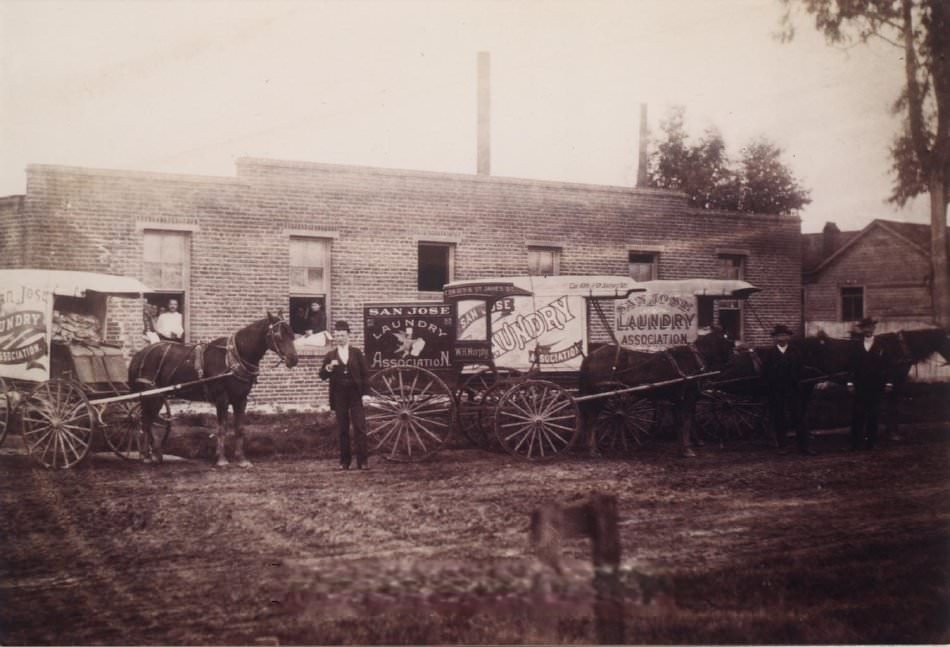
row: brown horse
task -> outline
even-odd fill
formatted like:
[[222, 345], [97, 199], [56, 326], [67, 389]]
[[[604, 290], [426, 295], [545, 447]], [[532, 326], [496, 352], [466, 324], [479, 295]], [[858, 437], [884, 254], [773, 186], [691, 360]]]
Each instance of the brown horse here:
[[[925, 360], [935, 353], [941, 354], [945, 362], [950, 363], [950, 338], [944, 330], [936, 328], [883, 333], [875, 336], [879, 343], [883, 345], [885, 357], [891, 370], [891, 379], [895, 386], [906, 382], [911, 367]], [[806, 363], [816, 368], [826, 375], [842, 378], [850, 370], [849, 366], [852, 340], [830, 338], [822, 332], [815, 336], [806, 338], [802, 341]]]
[[[637, 351], [614, 345], [605, 345], [593, 351], [582, 362], [579, 379], [580, 396], [607, 392], [624, 388], [673, 381], [673, 383], [644, 390], [641, 395], [651, 400], [671, 403], [674, 415], [674, 424], [678, 430], [681, 453], [685, 456], [695, 455], [690, 446], [696, 403], [700, 393], [699, 380], [686, 378], [720, 370], [730, 362], [735, 344], [717, 328], [705, 335], [700, 335], [693, 344], [677, 346], [658, 352]], [[593, 451], [597, 445], [596, 433], [591, 423], [605, 402], [601, 397], [582, 402], [581, 409], [590, 447]]]
[[[889, 367], [889, 378], [894, 388], [887, 396], [887, 406], [884, 411], [885, 422], [889, 435], [897, 437], [897, 406], [908, 379], [911, 368], [936, 353], [941, 355], [946, 363], [950, 363], [950, 336], [941, 328], [930, 328], [884, 333], [876, 336], [877, 341], [883, 345], [885, 358]], [[821, 331], [818, 335], [804, 338], [802, 342], [805, 363], [819, 376], [842, 384], [849, 378], [852, 340], [830, 338]], [[816, 383], [820, 379], [812, 378], [803, 390], [803, 405], [806, 409]]]
[[[228, 465], [225, 455], [225, 435], [228, 406], [234, 410], [235, 459], [243, 468], [252, 466], [244, 454], [243, 418], [249, 394], [257, 379], [259, 363], [266, 352], [271, 349], [290, 369], [298, 362], [292, 330], [279, 313], [276, 317], [268, 312], [266, 318], [254, 322], [227, 337], [217, 338], [206, 344], [189, 345], [173, 342], [158, 342], [140, 350], [133, 356], [129, 366], [129, 384], [132, 391], [137, 392], [219, 376], [223, 377], [183, 389], [174, 396], [195, 401], [207, 401], [215, 404], [217, 413], [217, 467]], [[162, 460], [162, 444], [156, 445], [150, 429], [162, 406], [162, 397], [143, 398], [142, 410], [143, 457], [146, 462]]]

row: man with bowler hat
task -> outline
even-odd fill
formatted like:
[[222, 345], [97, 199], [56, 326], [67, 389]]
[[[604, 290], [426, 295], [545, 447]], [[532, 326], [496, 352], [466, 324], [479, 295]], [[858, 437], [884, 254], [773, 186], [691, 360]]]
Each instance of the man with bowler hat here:
[[768, 400], [770, 420], [779, 450], [784, 452], [784, 445], [787, 439], [787, 422], [795, 428], [799, 453], [813, 456], [816, 452], [810, 448], [810, 437], [804, 423], [801, 389], [802, 359], [800, 352], [789, 344], [792, 334], [791, 330], [785, 325], [777, 324], [771, 333], [774, 343], [764, 354], [763, 363], [763, 374], [768, 391]]
[[878, 423], [881, 405], [885, 392], [891, 392], [893, 387], [883, 345], [874, 336], [876, 321], [869, 317], [865, 317], [857, 325], [859, 336], [853, 341], [850, 356], [850, 370], [851, 376], [847, 384], [848, 391], [853, 395], [851, 437], [851, 450], [858, 450], [862, 448], [873, 449], [876, 444]]
[[368, 388], [369, 370], [363, 353], [358, 349], [349, 345], [349, 326], [346, 321], [337, 321], [334, 326], [334, 342], [337, 347], [325, 355], [320, 371], [320, 379], [329, 381], [329, 392], [330, 406], [336, 415], [339, 433], [341, 469], [350, 469], [352, 459], [350, 430], [351, 422], [358, 469], [368, 469], [368, 463], [365, 416], [362, 402], [368, 399]]

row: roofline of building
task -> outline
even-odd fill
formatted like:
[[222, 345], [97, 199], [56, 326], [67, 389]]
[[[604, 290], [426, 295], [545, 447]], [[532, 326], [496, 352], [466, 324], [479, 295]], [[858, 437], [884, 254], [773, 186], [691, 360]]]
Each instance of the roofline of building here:
[[235, 177], [150, 171], [115, 169], [61, 165], [39, 164], [27, 164], [27, 176], [31, 173], [63, 173], [88, 176], [126, 178], [195, 183], [207, 183], [237, 186], [248, 186], [249, 184], [246, 179]]
[[686, 196], [683, 192], [666, 189], [593, 184], [489, 175], [455, 173], [419, 170], [397, 169], [378, 167], [249, 157], [241, 157], [236, 160], [239, 178], [245, 178], [240, 171], [242, 166], [311, 171], [340, 175], [355, 174], [377, 176], [385, 178], [418, 178], [454, 182], [470, 182], [480, 184], [502, 184], [507, 185], [552, 188], [609, 193], [649, 195], [685, 200]]
[[[86, 176], [126, 178], [184, 183], [213, 184], [232, 186], [250, 186], [256, 178], [240, 173], [241, 166], [257, 166], [265, 168], [311, 171], [341, 176], [348, 175], [375, 176], [383, 178], [416, 178], [447, 182], [469, 182], [479, 184], [500, 184], [508, 186], [591, 192], [616, 195], [670, 199], [686, 204], [687, 196], [681, 191], [657, 188], [628, 187], [521, 178], [400, 169], [249, 157], [242, 157], [235, 160], [238, 172], [236, 177], [74, 166], [65, 165], [27, 164], [27, 173], [61, 173]], [[713, 210], [684, 206], [684, 211], [691, 215], [761, 220], [767, 218], [802, 221], [800, 216], [719, 210]], [[293, 183], [297, 178], [277, 178], [272, 181]]]
[[0, 206], [5, 206], [11, 203], [18, 203], [22, 204], [25, 197], [25, 194], [13, 194], [6, 196], [0, 196]]
[[929, 255], [929, 252], [913, 241], [894, 229], [886, 225], [888, 221], [881, 219], [874, 219], [857, 234], [811, 270], [805, 273], [809, 275], [814, 275], [819, 273], [841, 256], [876, 227], [882, 228], [888, 233], [898, 238], [914, 248], [925, 256]]
[[[891, 223], [896, 221], [889, 221], [881, 219], [882, 220], [877, 220], [882, 227], [894, 235], [903, 240], [917, 249], [925, 255], [929, 256], [930, 250], [922, 246], [899, 231], [890, 226]], [[929, 225], [920, 225], [925, 226], [929, 229]], [[915, 223], [907, 223], [910, 224], [917, 224]]]
[[686, 210], [690, 215], [724, 217], [731, 217], [750, 218], [760, 220], [764, 218], [771, 218], [779, 220], [793, 220], [801, 222], [801, 217], [796, 214], [772, 214], [759, 212], [741, 211], [735, 211], [716, 209], [705, 209], [694, 207], [690, 207]]

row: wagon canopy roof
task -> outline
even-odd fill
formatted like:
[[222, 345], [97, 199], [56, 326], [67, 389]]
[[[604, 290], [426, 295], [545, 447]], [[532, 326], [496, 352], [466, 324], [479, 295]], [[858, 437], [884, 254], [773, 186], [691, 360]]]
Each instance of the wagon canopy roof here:
[[0, 286], [9, 287], [20, 285], [36, 289], [46, 289], [56, 295], [65, 296], [84, 297], [88, 291], [117, 296], [138, 297], [154, 291], [135, 278], [106, 274], [76, 271], [37, 269], [14, 269], [12, 270], [0, 270]]
[[746, 281], [726, 279], [716, 279], [694, 278], [695, 279], [671, 280], [654, 280], [637, 283], [637, 285], [652, 292], [660, 292], [672, 294], [717, 297], [736, 299], [743, 299], [761, 290]]
[[622, 298], [633, 292], [641, 292], [645, 290], [642, 284], [629, 277], [604, 275], [572, 275], [538, 276], [524, 275], [520, 276], [491, 278], [475, 280], [454, 281], [443, 287], [446, 300], [498, 299], [507, 296], [577, 296], [605, 298], [609, 297]]

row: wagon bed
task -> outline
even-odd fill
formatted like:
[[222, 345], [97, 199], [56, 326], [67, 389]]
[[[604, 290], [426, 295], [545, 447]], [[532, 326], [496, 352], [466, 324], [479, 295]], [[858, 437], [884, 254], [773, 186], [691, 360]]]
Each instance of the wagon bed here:
[[[101, 430], [107, 445], [122, 458], [138, 458], [140, 394], [131, 394], [127, 382], [127, 363], [122, 348], [105, 340], [109, 297], [140, 298], [153, 290], [133, 278], [98, 273], [37, 269], [0, 270], [0, 349], [0, 443], [10, 427], [18, 424], [24, 444], [33, 460], [47, 468], [66, 469], [80, 464], [89, 453], [96, 428]], [[170, 419], [166, 402], [164, 424]]]
[[[373, 450], [390, 460], [405, 461], [425, 460], [435, 453], [457, 427], [480, 448], [504, 450], [523, 459], [543, 459], [559, 455], [573, 445], [581, 430], [578, 404], [586, 400], [616, 396], [621, 390], [615, 388], [581, 398], [577, 394], [581, 362], [594, 345], [617, 342], [618, 319], [637, 305], [632, 299], [640, 293], [665, 294], [672, 290], [678, 297], [654, 300], [665, 306], [672, 302], [686, 314], [655, 319], [670, 330], [649, 337], [649, 341], [695, 338], [697, 326], [696, 310], [699, 297], [743, 299], [758, 289], [742, 281], [703, 280], [637, 282], [623, 276], [521, 276], [446, 284], [443, 303], [370, 304], [364, 308], [364, 339], [371, 370], [368, 433]], [[647, 384], [623, 389], [628, 393], [664, 386]], [[682, 377], [680, 381], [702, 380], [713, 373]]]

